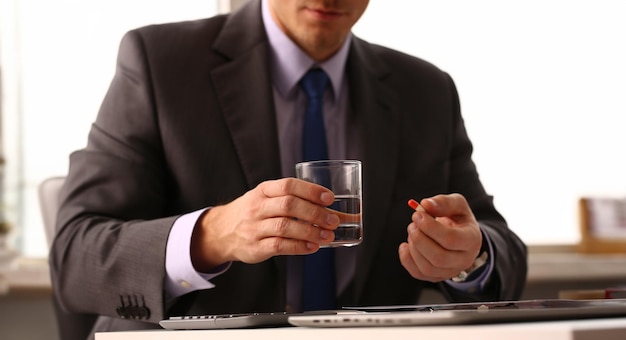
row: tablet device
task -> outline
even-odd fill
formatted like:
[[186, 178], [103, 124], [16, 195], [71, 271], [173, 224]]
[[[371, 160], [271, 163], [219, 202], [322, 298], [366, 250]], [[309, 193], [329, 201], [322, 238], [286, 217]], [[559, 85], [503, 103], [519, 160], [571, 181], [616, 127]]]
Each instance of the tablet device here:
[[285, 312], [267, 313], [252, 313], [186, 316], [175, 316], [159, 322], [162, 328], [174, 330], [222, 329], [233, 328], [251, 328], [296, 326], [319, 327], [403, 326], [440, 325], [557, 320], [578, 319], [600, 317], [626, 317], [626, 299], [589, 300], [538, 299], [532, 300], [442, 304], [434, 305], [416, 305], [349, 307], [343, 309], [289, 314]]
[[349, 314], [363, 313], [364, 312], [353, 310], [326, 310], [324, 311], [316, 311], [290, 314], [285, 312], [250, 313], [230, 314], [209, 315], [187, 316], [174, 316], [159, 322], [160, 326], [166, 329], [175, 330], [223, 329], [236, 328], [252, 328], [275, 327], [285, 327], [292, 326], [288, 321], [288, 316], [311, 315], [316, 315], [321, 314], [326, 315]]
[[160, 326], [166, 329], [184, 329], [188, 330], [197, 329], [215, 329], [238, 328], [253, 328], [268, 327], [289, 326], [287, 313], [282, 312], [280, 313], [259, 313], [237, 314], [204, 315], [196, 316], [181, 316], [171, 317], [165, 320], [159, 322]]
[[418, 306], [361, 307], [360, 310], [367, 312], [341, 315], [293, 315], [288, 318], [289, 323], [295, 326], [316, 327], [358, 327], [452, 325], [492, 323], [584, 319], [606, 317], [626, 317], [626, 302], [622, 300], [527, 300], [525, 301], [516, 301]]

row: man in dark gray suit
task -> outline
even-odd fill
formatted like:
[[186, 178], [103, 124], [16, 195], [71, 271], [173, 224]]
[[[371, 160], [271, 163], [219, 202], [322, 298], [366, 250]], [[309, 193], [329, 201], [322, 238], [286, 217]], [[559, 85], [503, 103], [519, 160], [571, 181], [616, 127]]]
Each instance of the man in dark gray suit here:
[[[526, 249], [493, 206], [492, 199], [483, 188], [471, 157], [472, 147], [465, 130], [454, 83], [447, 73], [420, 59], [365, 42], [349, 32], [366, 8], [368, 0], [325, 1], [253, 0], [237, 12], [204, 20], [151, 26], [130, 31], [121, 42], [116, 73], [84, 149], [73, 153], [58, 218], [58, 231], [50, 256], [54, 292], [68, 312], [98, 316], [92, 331], [156, 328], [158, 321], [173, 315], [301, 311], [300, 260], [332, 241], [339, 219], [325, 208], [334, 201], [332, 191], [293, 178], [294, 164], [302, 159], [300, 135], [306, 98], [296, 83], [312, 67], [324, 69], [331, 83], [323, 99], [329, 158], [358, 159], [363, 162], [363, 201], [364, 241], [354, 248], [336, 248], [336, 306], [415, 304], [423, 288], [437, 288], [451, 301], [511, 300], [519, 298], [526, 278]], [[409, 198], [420, 200], [425, 211], [413, 211], [405, 204]]]

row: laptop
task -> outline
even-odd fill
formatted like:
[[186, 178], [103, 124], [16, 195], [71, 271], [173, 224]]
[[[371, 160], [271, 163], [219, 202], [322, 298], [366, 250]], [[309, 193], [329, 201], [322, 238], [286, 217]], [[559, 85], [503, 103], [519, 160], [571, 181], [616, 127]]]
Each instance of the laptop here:
[[250, 313], [228, 314], [185, 316], [174, 316], [159, 322], [160, 326], [166, 329], [175, 330], [225, 329], [236, 328], [252, 328], [279, 327], [292, 326], [288, 321], [289, 317], [296, 316], [331, 315], [360, 313], [359, 311], [347, 310], [329, 310], [325, 311], [320, 311], [301, 313], [288, 313], [284, 312], [268, 313]]
[[626, 299], [583, 300], [541, 299], [533, 300], [444, 304], [434, 305], [417, 305], [354, 307], [346, 307], [340, 310], [307, 312], [303, 313], [256, 313], [171, 317], [159, 323], [164, 329], [216, 329], [239, 328], [283, 327], [290, 326], [313, 327], [354, 327], [455, 325], [513, 322], [544, 321], [615, 317], [626, 317]]

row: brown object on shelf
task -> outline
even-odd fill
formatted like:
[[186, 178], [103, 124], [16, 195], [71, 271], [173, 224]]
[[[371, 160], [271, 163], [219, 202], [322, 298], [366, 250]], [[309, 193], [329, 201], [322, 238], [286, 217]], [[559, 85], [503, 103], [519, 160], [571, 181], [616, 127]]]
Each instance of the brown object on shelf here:
[[589, 299], [605, 299], [606, 293], [605, 289], [599, 289], [595, 290], [565, 290], [559, 291], [558, 299], [588, 300]]
[[622, 198], [590, 198], [588, 197], [579, 199], [579, 216], [581, 239], [578, 249], [583, 253], [626, 253], [626, 199]]
[[626, 296], [626, 287], [618, 286], [620, 287], [613, 287], [605, 289], [574, 290], [563, 290], [559, 291], [558, 296], [559, 299], [587, 300], [592, 299], [624, 299]]

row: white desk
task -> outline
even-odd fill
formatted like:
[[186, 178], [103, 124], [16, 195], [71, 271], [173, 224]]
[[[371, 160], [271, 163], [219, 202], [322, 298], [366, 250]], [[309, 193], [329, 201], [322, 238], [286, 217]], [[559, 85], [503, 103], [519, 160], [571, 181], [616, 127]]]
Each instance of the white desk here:
[[354, 339], [365, 340], [397, 339], [476, 340], [587, 340], [626, 340], [626, 318], [607, 319], [543, 322], [484, 325], [452, 326], [355, 328], [331, 328], [321, 329], [293, 327], [257, 329], [221, 330], [187, 331], [172, 331], [164, 330], [97, 333], [96, 340], [238, 340], [305, 340], [338, 339], [350, 340]]

